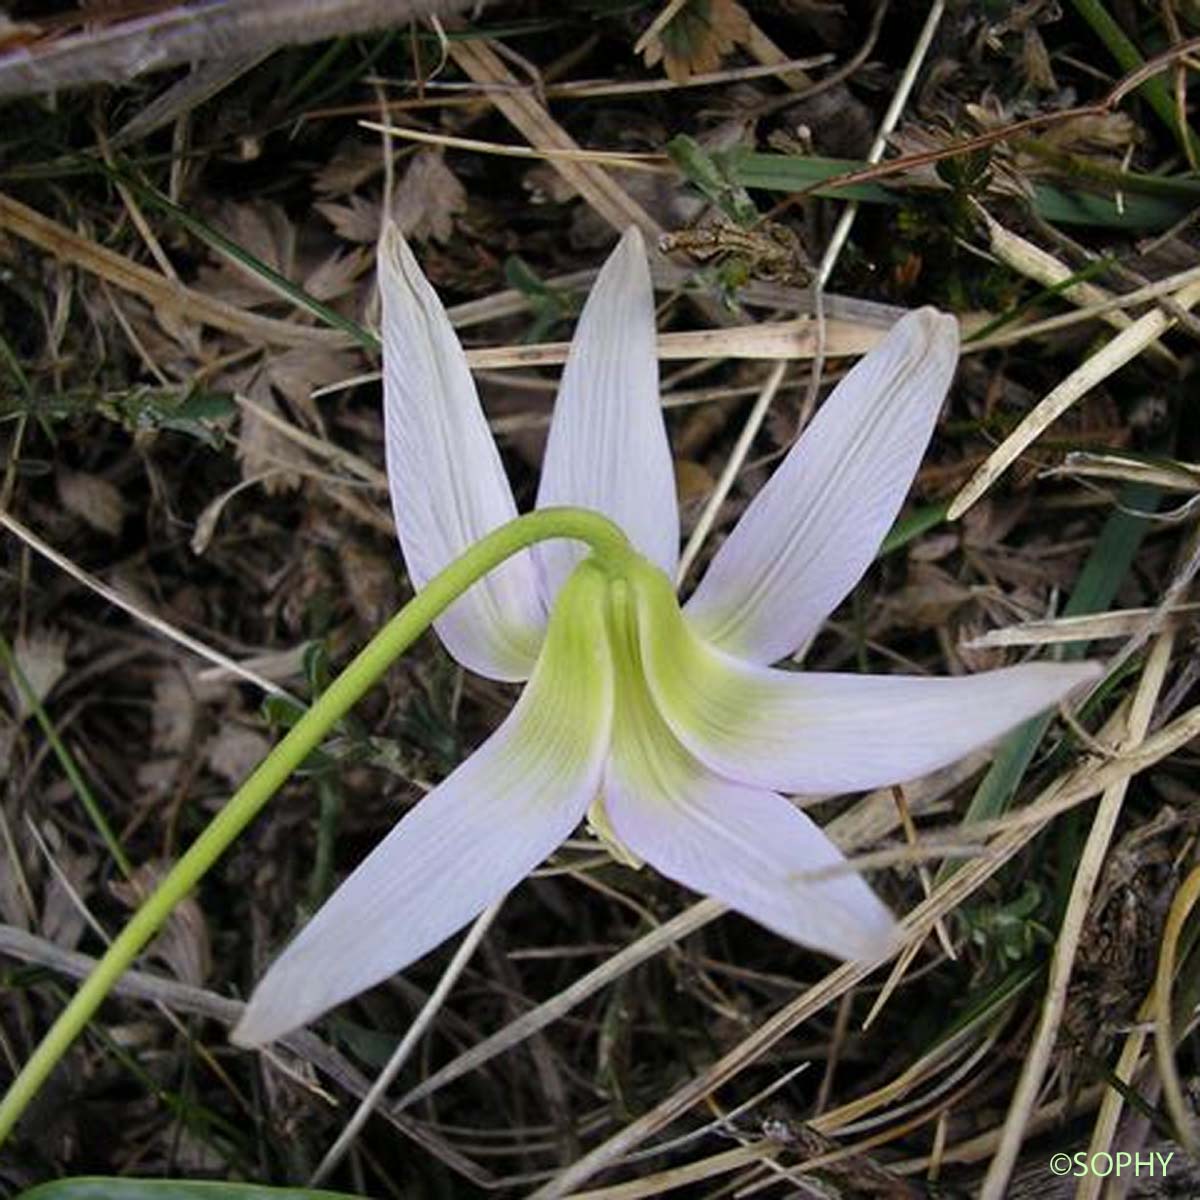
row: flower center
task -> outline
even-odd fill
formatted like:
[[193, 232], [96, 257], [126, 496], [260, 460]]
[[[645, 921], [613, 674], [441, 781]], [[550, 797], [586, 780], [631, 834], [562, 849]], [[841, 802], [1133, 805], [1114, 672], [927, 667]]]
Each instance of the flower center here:
[[[673, 588], [657, 568], [638, 555], [619, 573], [609, 573], [604, 592], [604, 625], [614, 673], [614, 705], [610, 762], [616, 760], [623, 776], [644, 780], [646, 797], [678, 794], [695, 767], [689, 754], [678, 741], [659, 712], [645, 675], [639, 624], [648, 621], [651, 628], [659, 624], [645, 608], [669, 607], [675, 611], [656, 615], [667, 620], [681, 620]], [[618, 861], [640, 868], [642, 860], [625, 846], [614, 831], [604, 804], [605, 781], [587, 813], [588, 825]], [[656, 578], [654, 587], [637, 586], [636, 579], [644, 583], [650, 574]]]

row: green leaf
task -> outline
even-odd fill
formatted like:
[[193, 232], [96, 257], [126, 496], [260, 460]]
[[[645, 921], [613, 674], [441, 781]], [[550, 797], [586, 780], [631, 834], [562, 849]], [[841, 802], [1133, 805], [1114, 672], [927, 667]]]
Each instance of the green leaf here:
[[667, 143], [666, 150], [672, 161], [688, 180], [737, 225], [744, 228], [757, 224], [760, 215], [755, 205], [745, 190], [745, 184], [729, 169], [730, 159], [721, 153], [711, 155], [691, 137], [680, 134]]
[[[1143, 230], [1162, 229], [1177, 221], [1200, 201], [1200, 181], [1143, 175], [1133, 172], [1112, 172], [1110, 189], [1092, 190], [1040, 183], [1033, 184], [1032, 205], [1042, 218], [1056, 224], [1075, 224]], [[950, 196], [948, 188], [892, 179], [889, 184], [869, 182], [827, 187], [824, 182], [869, 168], [865, 161], [753, 152], [742, 146], [711, 155], [718, 178], [743, 187], [785, 192], [807, 192], [822, 197], [896, 206], [921, 196]]]
[[507, 257], [504, 264], [504, 275], [509, 286], [519, 291], [529, 300], [543, 300], [553, 297], [555, 294], [529, 265], [516, 254]]
[[262, 1186], [253, 1184], [210, 1181], [136, 1179], [113, 1177], [79, 1177], [46, 1183], [21, 1193], [19, 1200], [356, 1200], [348, 1194], [304, 1188]]
[[1035, 184], [1033, 206], [1041, 217], [1052, 224], [1070, 224], [1121, 229], [1154, 231], [1167, 228], [1182, 218], [1195, 203], [1132, 191], [1122, 194], [1119, 204], [1116, 196], [1080, 189], [1067, 189], [1047, 184]]
[[289, 729], [297, 723], [307, 711], [305, 707], [286, 697], [275, 695], [268, 695], [263, 701], [261, 706], [263, 715], [274, 728], [281, 729]]
[[182, 433], [201, 441], [213, 449], [219, 449], [222, 441], [221, 423], [230, 419], [238, 409], [232, 397], [226, 393], [190, 388], [184, 391], [159, 388], [135, 387], [125, 391], [105, 393], [98, 404], [102, 413], [120, 423], [131, 432], [166, 430]]
[[303, 669], [311, 694], [314, 698], [320, 696], [329, 686], [332, 676], [332, 670], [326, 645], [322, 640], [308, 642], [303, 651]]
[[401, 1040], [400, 1034], [368, 1028], [347, 1018], [336, 1016], [329, 1017], [327, 1022], [330, 1033], [350, 1051], [353, 1056], [365, 1069], [382, 1070], [393, 1056]]
[[546, 284], [529, 265], [517, 255], [509, 255], [504, 264], [505, 278], [509, 285], [523, 295], [533, 315], [533, 321], [521, 339], [527, 343], [532, 344], [546, 339], [557, 324], [571, 313], [573, 307], [569, 297]]
[[821, 186], [824, 181], [868, 168], [872, 164], [856, 160], [752, 152], [744, 146], [713, 153], [712, 160], [719, 172], [719, 177], [734, 180], [743, 187], [772, 191], [794, 192], [809, 190], [819, 197], [898, 205], [905, 199], [902, 194], [880, 184], [871, 182], [828, 188]]
[[898, 518], [880, 546], [877, 558], [896, 551], [943, 522], [949, 507], [949, 501], [943, 501], [931, 505], [923, 506], [902, 517]]

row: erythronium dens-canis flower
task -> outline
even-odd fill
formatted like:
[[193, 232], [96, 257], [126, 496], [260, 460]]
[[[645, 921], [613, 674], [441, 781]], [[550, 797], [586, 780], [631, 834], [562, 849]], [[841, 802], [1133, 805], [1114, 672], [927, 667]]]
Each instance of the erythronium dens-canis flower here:
[[[770, 666], [805, 643], [859, 580], [903, 503], [955, 370], [959, 340], [955, 319], [928, 308], [908, 314], [842, 380], [718, 551], [698, 587], [681, 610], [672, 581], [678, 561], [679, 526], [671, 461], [658, 393], [653, 296], [641, 237], [631, 229], [602, 269], [579, 321], [555, 403], [536, 506], [568, 505], [599, 511], [625, 531], [632, 549], [602, 559], [567, 541], [549, 541], [517, 554], [466, 591], [434, 624], [446, 648], [463, 666], [497, 680], [528, 681], [510, 715], [490, 738], [402, 819], [281, 954], [254, 992], [234, 1036], [242, 1045], [268, 1042], [408, 965], [466, 924], [543, 861], [584, 817], [621, 855], [724, 902], [784, 937], [838, 957], [863, 960], [886, 952], [895, 934], [894, 918], [857, 873], [836, 870], [844, 857], [814, 823], [780, 793], [852, 792], [908, 780], [952, 761], [1062, 698], [1098, 673], [1092, 664], [1032, 664], [953, 678], [805, 673]], [[517, 516], [514, 500], [450, 320], [398, 231], [389, 227], [381, 241], [386, 457], [395, 520], [409, 575], [417, 589], [485, 534]]]

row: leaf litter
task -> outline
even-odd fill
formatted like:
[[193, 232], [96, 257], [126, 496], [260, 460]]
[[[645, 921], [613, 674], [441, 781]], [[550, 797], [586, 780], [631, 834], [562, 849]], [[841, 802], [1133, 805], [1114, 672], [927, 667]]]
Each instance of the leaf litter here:
[[[910, 860], [871, 873], [896, 911], [938, 912], [958, 958], [914, 931], [914, 959], [865, 1030], [882, 978], [854, 979], [732, 917], [705, 913], [677, 938], [669, 928], [695, 901], [676, 886], [598, 859], [594, 842], [571, 843], [513, 897], [440, 1011], [394, 1096], [413, 1091], [544, 1005], [548, 1016], [486, 1061], [446, 1077], [409, 1112], [372, 1123], [328, 1186], [375, 1195], [410, 1189], [554, 1194], [603, 1183], [654, 1195], [680, 1170], [743, 1188], [839, 1187], [847, 1195], [1016, 1187], [1056, 1149], [1150, 1145], [1171, 1136], [1150, 1051], [1131, 1051], [1167, 904], [1194, 860], [1194, 749], [1184, 742], [1134, 775], [1115, 818], [1048, 1061], [1046, 1092], [1019, 1101], [1018, 1078], [1046, 1004], [1050, 940], [1060, 930], [1095, 811], [1087, 801], [1043, 824], [1037, 806], [1122, 764], [1127, 702], [1148, 662], [1145, 638], [1107, 690], [1068, 721], [1052, 724], [997, 831], [959, 829], [985, 763], [903, 789], [917, 838], [906, 845], [894, 796], [809, 801], [855, 851], [968, 856], [932, 905]], [[123, 614], [5, 531], [4, 636], [145, 882], [192, 836], [280, 733], [257, 688], [230, 675], [200, 683], [197, 661], [139, 619], [156, 614], [234, 661], [281, 663], [279, 683], [303, 697], [328, 681], [314, 646], [340, 665], [407, 593], [379, 487], [341, 455], [382, 467], [377, 384], [363, 381], [379, 364], [302, 304], [149, 206], [146, 218], [181, 282], [162, 277], [125, 204], [94, 175], [62, 173], [94, 148], [93, 121], [110, 128], [172, 83], [168, 74], [104, 92], [63, 90], [56, 110], [19, 98], [6, 155], [1, 373], [32, 388], [5, 393], [6, 509], [132, 606]], [[534, 34], [509, 33], [505, 5], [465, 19], [493, 45], [440, 41], [430, 26], [353, 40], [332, 69], [319, 48], [281, 51], [245, 73], [238, 137], [219, 135], [220, 94], [126, 151], [150, 184], [345, 319], [373, 325], [373, 241], [388, 212], [415, 238], [437, 285], [462, 302], [500, 296], [514, 256], [547, 283], [597, 266], [618, 222], [687, 234], [733, 219], [721, 199], [744, 192], [760, 221], [782, 222], [817, 262], [841, 211], [839, 200], [742, 186], [733, 175], [713, 194], [686, 178], [549, 158], [535, 166], [460, 148], [386, 146], [356, 125], [390, 102], [424, 130], [486, 142], [660, 153], [678, 132], [708, 148], [862, 159], [905, 68], [924, 9], [894, 4], [873, 42], [867, 14], [813, 6], [663, 1], [587, 19], [554, 12]], [[1115, 297], [1194, 263], [1188, 203], [1170, 199], [1165, 224], [1139, 204], [1144, 176], [1185, 184], [1180, 130], [1147, 105], [1062, 117], [1128, 73], [1083, 18], [1035, 3], [1001, 20], [970, 8], [948, 12], [888, 151], [887, 200], [865, 201], [824, 298], [831, 315], [849, 297], [905, 308], [931, 301], [966, 318], [1003, 318], [1011, 343], [966, 360], [911, 500], [914, 514], [949, 503], [1046, 396], [1113, 335], [1100, 320], [1028, 335], [1030, 323], [1077, 305], [1062, 278]], [[1122, 476], [1185, 479], [1198, 454], [1186, 404], [1191, 333], [1169, 295], [1153, 301], [1144, 347], [1033, 438], [960, 521], [938, 521], [883, 558], [807, 651], [811, 668], [964, 672], [1018, 660], [1029, 650], [985, 641], [1011, 624], [1057, 622], [1107, 519], [1131, 505]], [[313, 905], [420, 794], [493, 729], [510, 700], [504, 686], [459, 676], [426, 638], [206, 880], [148, 964], [221, 998], [237, 998]], [[302, 1184], [345, 1120], [318, 1092], [312, 1068], [222, 1057], [234, 1091], [149, 1007], [120, 1000], [100, 1027], [139, 1023], [130, 1051], [218, 1122], [241, 1119], [236, 1093], [255, 1094], [257, 1127], [201, 1135], [104, 1048], [67, 1076], [71, 1104], [106, 1105], [117, 1135], [100, 1143], [20, 1140], [24, 1184], [65, 1174], [165, 1171], [222, 1178], [254, 1157], [257, 1182]], [[10, 679], [0, 729], [5, 758], [0, 901], [6, 923], [94, 954], [101, 948], [70, 892], [111, 932], [129, 915], [106, 850]], [[812, 313], [811, 287], [678, 253], [657, 295], [661, 333], [709, 330], [703, 384], [725, 394], [669, 415], [689, 529], [729, 460], [764, 364], [734, 359], [721, 322], [756, 324]], [[1195, 625], [1183, 543], [1195, 527], [1190, 510], [1175, 524], [1150, 520], [1114, 603], [1126, 639], [1171, 595], [1175, 638], [1149, 740], [1195, 713]], [[317, 1028], [325, 1048], [352, 1068], [319, 1085], [348, 1098], [338, 1081], [377, 1070], [446, 966], [439, 953]], [[811, 413], [804, 361], [794, 362], [700, 555], [702, 565]], [[548, 398], [506, 369], [481, 387], [488, 411], [530, 421], [503, 445], [527, 504]], [[21, 1060], [60, 1002], [36, 971], [0, 1000], [6, 1043]], [[558, 82], [688, 80], [713, 72], [728, 79], [659, 93], [542, 98]], [[513, 308], [466, 331], [469, 342], [517, 356], [533, 317]], [[1046, 118], [978, 158], [914, 159], [1033, 117]], [[1110, 224], [1068, 227], [1040, 205], [1046, 184]], [[991, 221], [1058, 261], [1061, 278], [997, 247]], [[832, 66], [740, 79], [737, 73], [815, 50], [833, 54]], [[1116, 1121], [1103, 1087], [1123, 1052], [1135, 1103]], [[1180, 47], [1191, 33], [1147, 12], [1141, 50]], [[765, 1103], [726, 1119], [800, 1060], [813, 1063]], [[1179, 1013], [1195, 995], [1195, 961], [1185, 953], [1173, 984]], [[226, 414], [165, 423], [161, 396]], [[1157, 73], [1167, 89], [1194, 86], [1183, 53]], [[566, 340], [573, 310], [568, 292], [541, 341]], [[1107, 461], [1108, 475], [1061, 474], [1061, 464]], [[556, 371], [535, 357], [519, 369], [551, 385]], [[1114, 925], [1126, 942], [1116, 968], [1105, 955]], [[1194, 1047], [1181, 1043], [1178, 1070], [1195, 1077]], [[823, 365], [830, 382], [850, 363], [832, 353]], [[655, 1157], [655, 1142], [695, 1134]]]

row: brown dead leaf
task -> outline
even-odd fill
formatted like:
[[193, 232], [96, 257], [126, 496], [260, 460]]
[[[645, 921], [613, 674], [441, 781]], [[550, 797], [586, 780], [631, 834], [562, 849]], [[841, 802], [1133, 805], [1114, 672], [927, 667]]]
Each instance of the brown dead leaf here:
[[[67, 637], [65, 633], [47, 628], [18, 635], [14, 642], [13, 650], [16, 661], [37, 702], [42, 704], [66, 671]], [[15, 712], [19, 722], [25, 719], [33, 712], [33, 703], [27, 698], [25, 688], [15, 687]]]
[[[245, 479], [260, 479], [269, 495], [292, 490], [299, 486], [301, 476], [297, 471], [286, 470], [290, 466], [308, 466], [308, 458], [297, 445], [252, 409], [241, 407], [239, 411], [239, 437], [237, 454]], [[252, 372], [244, 373], [232, 380], [232, 390], [248, 397], [263, 411], [274, 414], [280, 412], [265, 372], [256, 367]]]
[[119, 535], [126, 511], [126, 505], [118, 489], [110, 482], [96, 475], [59, 468], [56, 473], [56, 486], [60, 503], [70, 512], [79, 517], [94, 529], [112, 536]]
[[128, 295], [119, 297], [114, 289], [109, 289], [109, 303], [119, 308], [135, 333], [146, 358], [157, 365], [166, 375], [183, 379], [188, 378], [194, 373], [197, 362], [206, 361], [204, 326], [180, 309], [165, 305], [153, 307], [137, 296]]
[[1019, 660], [1020, 654], [1003, 647], [974, 646], [970, 644], [990, 632], [1022, 621], [1039, 619], [1052, 611], [1048, 590], [1035, 587], [1018, 587], [1011, 589], [987, 586], [974, 588], [971, 605], [965, 606], [956, 613], [950, 631], [950, 643], [956, 656], [966, 669], [973, 672], [1007, 666]]
[[310, 404], [312, 392], [316, 389], [350, 377], [359, 369], [359, 361], [349, 353], [318, 346], [309, 346], [290, 349], [270, 356], [266, 364], [266, 373], [271, 384], [294, 406], [298, 409], [319, 429], [321, 425], [320, 415]]
[[148, 798], [155, 797], [162, 798], [170, 796], [175, 790], [178, 784], [180, 763], [178, 757], [171, 757], [150, 759], [138, 763], [136, 771], [137, 787], [141, 795]]
[[199, 718], [202, 686], [193, 684], [182, 669], [174, 665], [166, 665], [159, 672], [154, 684], [151, 714], [152, 726], [150, 752], [142, 756], [137, 768], [137, 782], [140, 792], [151, 797], [166, 797], [174, 794], [186, 776], [186, 760], [195, 741], [197, 722]]
[[377, 142], [354, 141], [343, 144], [315, 175], [313, 184], [316, 191], [324, 196], [349, 195], [380, 173], [384, 165], [384, 157]]
[[[235, 243], [275, 271], [290, 279], [297, 279], [296, 258], [297, 232], [283, 208], [272, 202], [256, 201], [248, 203], [225, 202], [212, 220], [213, 225]], [[222, 257], [201, 267], [195, 286], [207, 295], [231, 304], [247, 307], [280, 301], [278, 292], [252, 269], [231, 259]]]
[[674, 466], [677, 498], [681, 506], [705, 499], [711, 494], [715, 484], [714, 476], [702, 464], [690, 459], [675, 459]]
[[209, 501], [196, 519], [189, 545], [193, 554], [199, 557], [205, 554], [216, 532], [219, 520], [227, 504], [238, 494], [259, 485], [267, 485], [281, 471], [277, 469], [266, 471], [258, 475], [250, 475]]
[[[1137, 123], [1123, 111], [1100, 114], [1084, 114], [1052, 123], [1039, 133], [1038, 141], [1065, 153], [1107, 158], [1112, 165], [1119, 165], [1128, 151], [1136, 145], [1139, 137]], [[1015, 194], [1027, 193], [1031, 185], [1020, 179], [1022, 175], [1038, 178], [1055, 175], [1061, 168], [1041, 155], [1022, 151], [1013, 156], [1002, 144], [992, 148], [991, 164], [994, 171], [1000, 168], [1001, 174], [992, 184]], [[1015, 119], [1012, 109], [991, 92], [985, 92], [978, 102], [965, 104], [964, 111], [981, 131], [990, 132], [1006, 127]]]
[[222, 205], [218, 223], [226, 234], [242, 248], [276, 271], [289, 276], [295, 260], [296, 242], [295, 226], [280, 205], [269, 201], [255, 201], [247, 203], [228, 202]]
[[[211, 947], [207, 924], [196, 897], [189, 895], [176, 905], [161, 932], [147, 948], [146, 954], [163, 964], [174, 978], [193, 986], [203, 986], [211, 970]], [[162, 860], [150, 860], [138, 868], [130, 882], [115, 881], [109, 886], [114, 895], [131, 910], [136, 909], [166, 875], [172, 865]]]
[[271, 749], [271, 742], [262, 734], [255, 730], [236, 725], [227, 721], [209, 744], [206, 754], [206, 761], [212, 771], [232, 786], [238, 786], [262, 760]]
[[910, 573], [909, 582], [902, 588], [888, 596], [884, 603], [894, 622], [900, 627], [916, 629], [937, 629], [945, 626], [954, 612], [971, 599], [971, 591], [938, 566], [926, 563], [913, 563]]
[[355, 541], [342, 537], [335, 542], [343, 582], [349, 599], [358, 617], [368, 629], [376, 629], [383, 625], [398, 607], [397, 583], [399, 576], [398, 556], [384, 556]]
[[1044, 41], [1036, 28], [1031, 25], [1024, 32], [1021, 59], [1021, 70], [1028, 84], [1035, 89], [1050, 92], [1057, 91], [1059, 86], [1052, 67], [1050, 56]]
[[133, 607], [148, 613], [157, 613], [158, 609], [157, 587], [149, 580], [147, 569], [142, 565], [131, 562], [122, 562], [113, 567], [108, 573], [106, 582], [120, 598]]
[[174, 668], [167, 668], [154, 685], [152, 712], [152, 736], [154, 749], [160, 752], [177, 753], [187, 749], [194, 732], [198, 709], [193, 690], [182, 673]]
[[646, 65], [653, 66], [661, 61], [667, 77], [677, 83], [685, 82], [694, 74], [704, 74], [719, 70], [722, 58], [740, 44], [748, 43], [751, 36], [751, 23], [748, 13], [734, 0], [687, 0], [663, 28], [645, 40], [643, 54]]
[[48, 940], [66, 949], [75, 948], [87, 924], [85, 915], [81, 910], [79, 900], [86, 900], [91, 890], [90, 883], [97, 864], [96, 857], [87, 853], [76, 853], [56, 827], [48, 823], [41, 830], [46, 847], [53, 859], [54, 869], [47, 874], [39, 931]]
[[1027, 493], [1013, 500], [1001, 500], [988, 496], [966, 514], [961, 522], [963, 543], [971, 548], [981, 550], [1003, 546], [1012, 531], [1027, 517], [1031, 501]]
[[360, 278], [372, 261], [374, 255], [360, 247], [349, 252], [335, 251], [321, 261], [308, 273], [303, 282], [304, 289], [318, 301], [328, 303], [352, 292]]
[[[405, 236], [418, 241], [435, 240], [445, 242], [453, 235], [453, 216], [467, 208], [467, 192], [445, 162], [441, 151], [430, 146], [415, 154], [394, 192], [390, 216]], [[346, 203], [318, 202], [314, 207], [331, 223], [338, 234], [347, 241], [372, 244], [378, 239], [384, 220], [382, 199], [355, 194], [348, 197]]]
[[420, 150], [413, 158], [403, 178], [396, 189], [392, 207], [392, 216], [405, 236], [420, 241], [431, 239], [447, 242], [453, 234], [453, 217], [467, 208], [467, 192], [447, 165], [441, 152], [434, 147]]
[[382, 226], [382, 204], [380, 198], [369, 198], [352, 194], [344, 204], [327, 201], [316, 202], [313, 207], [328, 220], [338, 235], [346, 241], [362, 243], [373, 243], [378, 239]]
[[1049, 125], [1042, 136], [1047, 143], [1067, 151], [1084, 154], [1099, 153], [1119, 158], [1139, 140], [1138, 125], [1126, 112], [1111, 113], [1082, 115]]
[[912, 544], [908, 553], [910, 562], [932, 563], [944, 560], [959, 549], [961, 540], [958, 529], [930, 533]]

